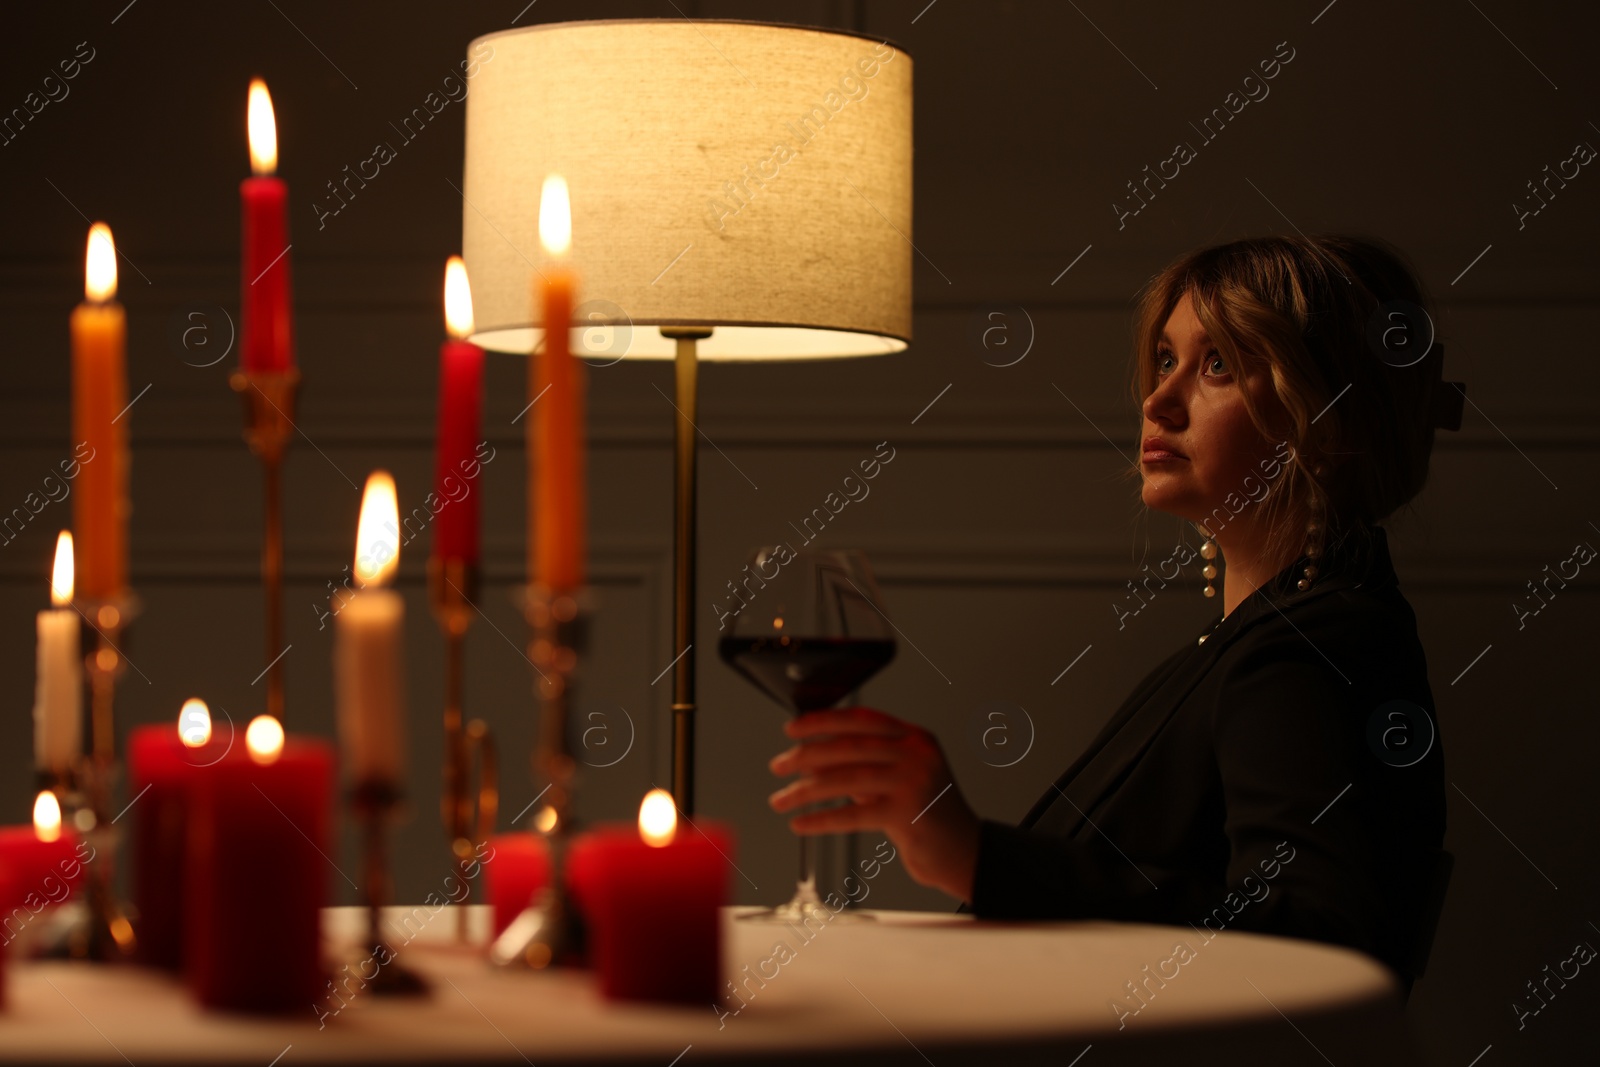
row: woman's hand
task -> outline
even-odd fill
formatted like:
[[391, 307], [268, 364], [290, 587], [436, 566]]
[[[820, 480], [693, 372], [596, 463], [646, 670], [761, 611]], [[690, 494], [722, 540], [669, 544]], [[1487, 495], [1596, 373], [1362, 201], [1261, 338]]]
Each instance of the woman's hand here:
[[774, 774], [802, 776], [770, 796], [769, 803], [780, 814], [817, 801], [847, 797], [851, 804], [791, 817], [790, 828], [803, 835], [882, 829], [896, 846], [912, 878], [970, 904], [978, 850], [979, 820], [956, 786], [938, 741], [929, 731], [871, 708], [860, 707], [810, 712], [787, 721], [787, 736], [802, 742], [769, 762]]

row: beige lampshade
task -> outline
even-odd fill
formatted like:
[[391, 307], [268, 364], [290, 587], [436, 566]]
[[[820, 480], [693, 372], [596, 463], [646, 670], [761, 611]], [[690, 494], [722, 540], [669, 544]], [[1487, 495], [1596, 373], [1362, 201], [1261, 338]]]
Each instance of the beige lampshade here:
[[463, 215], [463, 254], [472, 280], [477, 343], [499, 351], [531, 352], [543, 333], [531, 286], [550, 259], [539, 244], [537, 218], [543, 178], [553, 172], [566, 177], [573, 205], [570, 263], [578, 278], [576, 326], [572, 349], [593, 360], [672, 357], [675, 345], [656, 326], [712, 326], [715, 333], [698, 345], [699, 358], [713, 360], [858, 356], [901, 351], [911, 339], [912, 163], [911, 58], [892, 44], [843, 32], [750, 22], [676, 19], [561, 22], [485, 35], [470, 44]]

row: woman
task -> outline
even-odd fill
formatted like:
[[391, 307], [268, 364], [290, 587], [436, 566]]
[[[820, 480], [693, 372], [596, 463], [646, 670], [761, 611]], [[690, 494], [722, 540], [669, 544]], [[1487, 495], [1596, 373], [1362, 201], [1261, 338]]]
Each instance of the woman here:
[[980, 818], [966, 803], [931, 733], [873, 708], [842, 709], [799, 716], [786, 729], [800, 744], [771, 760], [774, 773], [801, 777], [770, 797], [777, 812], [842, 797], [850, 803], [790, 819], [802, 835], [880, 829], [894, 842], [912, 878], [951, 894], [981, 918], [1108, 918], [1269, 932], [1352, 946], [1389, 964], [1409, 991], [1411, 947], [1422, 923], [1423, 895], [1445, 828], [1442, 751], [1413, 611], [1398, 589], [1380, 522], [1413, 499], [1426, 480], [1435, 427], [1459, 427], [1460, 383], [1443, 382], [1420, 287], [1395, 253], [1377, 242], [1327, 235], [1244, 240], [1191, 253], [1154, 278], [1139, 298], [1135, 333], [1135, 397], [1142, 411], [1140, 477], [1144, 504], [1190, 521], [1202, 533], [1206, 597], [1214, 596], [1217, 552], [1224, 563], [1222, 612], [1210, 627], [1156, 667], [1018, 827]]

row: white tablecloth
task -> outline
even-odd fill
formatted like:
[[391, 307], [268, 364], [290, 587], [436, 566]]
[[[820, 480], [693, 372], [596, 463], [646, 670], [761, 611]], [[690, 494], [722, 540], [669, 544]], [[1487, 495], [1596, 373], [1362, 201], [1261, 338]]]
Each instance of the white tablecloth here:
[[[1099, 1067], [1112, 1063], [1206, 1063], [1341, 1064], [1417, 1063], [1389, 973], [1360, 953], [1294, 940], [1225, 931], [1208, 942], [1189, 928], [1102, 922], [995, 924], [951, 914], [870, 911], [877, 922], [830, 921], [806, 940], [789, 926], [737, 921], [726, 912], [725, 977], [740, 987], [746, 1003], [677, 1007], [606, 1002], [587, 971], [512, 972], [490, 969], [479, 949], [455, 944], [456, 917], [449, 908], [433, 917], [400, 952], [399, 961], [431, 982], [432, 995], [412, 1000], [358, 994], [321, 1028], [313, 1005], [301, 1016], [265, 1019], [201, 1012], [173, 978], [131, 967], [12, 960], [8, 969], [8, 1005], [0, 1017], [0, 1063], [219, 1063], [290, 1067], [316, 1063], [628, 1063], [688, 1067], [703, 1061], [874, 1064], [1042, 1063]], [[326, 926], [330, 937], [351, 937], [361, 930], [358, 909], [330, 909]], [[467, 910], [480, 941], [489, 917], [482, 906]], [[1147, 990], [1141, 1011], [1123, 1015], [1141, 1004], [1126, 988], [1129, 981]]]

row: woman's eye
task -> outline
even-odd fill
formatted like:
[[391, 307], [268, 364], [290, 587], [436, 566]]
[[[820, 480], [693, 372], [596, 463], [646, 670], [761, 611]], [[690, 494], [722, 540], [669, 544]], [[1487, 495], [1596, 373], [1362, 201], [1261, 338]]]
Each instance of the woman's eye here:
[[[1208, 356], [1205, 364], [1206, 370], [1210, 372], [1209, 376], [1218, 377], [1227, 376], [1229, 372], [1225, 361], [1215, 349]], [[1156, 354], [1156, 368], [1158, 375], [1163, 372], [1167, 361], [1174, 359], [1173, 353], [1168, 350], [1159, 350]], [[1222, 365], [1220, 370], [1213, 370], [1218, 364]]]

